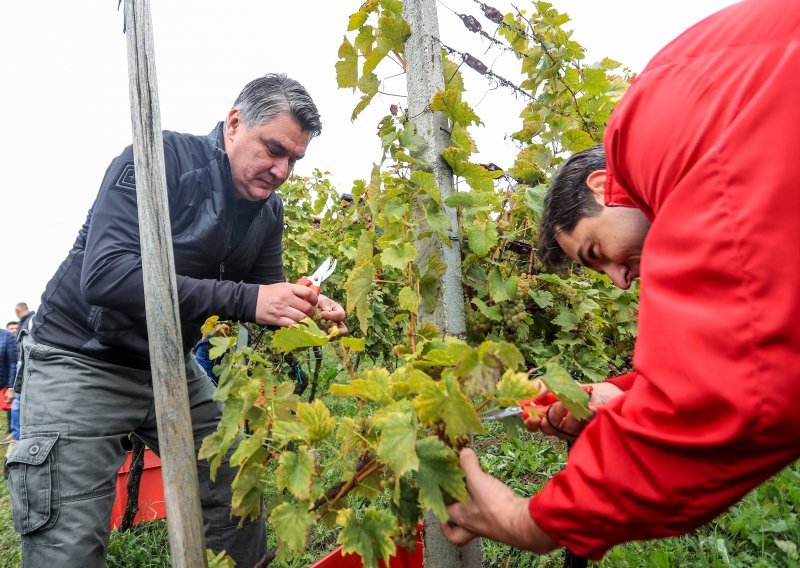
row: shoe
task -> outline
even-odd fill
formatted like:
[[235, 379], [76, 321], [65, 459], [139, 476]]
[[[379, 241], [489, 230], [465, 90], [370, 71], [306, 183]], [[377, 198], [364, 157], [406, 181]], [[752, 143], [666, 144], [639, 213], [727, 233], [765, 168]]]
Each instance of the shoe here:
[[6, 437], [1, 440], [0, 441], [0, 445], [4, 445], [12, 443], [14, 440], [11, 435], [7, 435]]

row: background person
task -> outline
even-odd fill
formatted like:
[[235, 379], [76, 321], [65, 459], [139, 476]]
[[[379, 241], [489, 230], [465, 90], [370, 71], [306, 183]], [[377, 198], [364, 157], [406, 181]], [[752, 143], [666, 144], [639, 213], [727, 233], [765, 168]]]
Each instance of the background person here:
[[[30, 336], [24, 338], [22, 438], [9, 458], [9, 483], [15, 527], [21, 535], [24, 566], [104, 566], [116, 474], [125, 457], [121, 440], [132, 431], [157, 452], [158, 442], [148, 348], [132, 147], [128, 147], [109, 166], [94, 204], [68, 256], [48, 284]], [[213, 314], [227, 319], [281, 326], [291, 325], [321, 309], [322, 317], [341, 324], [345, 312], [337, 303], [302, 286], [283, 282], [282, 252], [283, 206], [275, 190], [288, 178], [296, 161], [302, 158], [311, 139], [322, 131], [317, 108], [303, 86], [286, 76], [270, 74], [246, 84], [226, 118], [205, 137], [165, 131], [163, 138], [176, 278], [195, 451], [218, 424], [222, 406], [212, 399], [213, 385], [190, 353], [204, 321]], [[207, 546], [217, 552], [225, 548], [239, 566], [252, 566], [264, 553], [267, 543], [264, 519], [241, 523], [230, 515], [231, 485], [235, 471], [225, 459], [212, 482], [207, 462], [197, 462]]]
[[[632, 374], [618, 379], [616, 386], [625, 391], [604, 404], [578, 437], [566, 466], [532, 499], [522, 499], [497, 480], [483, 473], [470, 449], [461, 454], [471, 500], [450, 507], [452, 525], [443, 529], [455, 544], [480, 535], [542, 553], [561, 545], [582, 556], [597, 560], [618, 542], [683, 534], [711, 520], [759, 484], [800, 457], [800, 415], [794, 394], [800, 381], [800, 249], [797, 245], [800, 209], [796, 180], [800, 178], [800, 140], [796, 135], [800, 106], [788, 93], [800, 91], [800, 3], [777, 0], [749, 0], [734, 5], [694, 26], [662, 50], [639, 75], [612, 114], [604, 137], [606, 167], [572, 172], [572, 198], [557, 199], [554, 186], [547, 199], [541, 244], [550, 258], [562, 251], [588, 267], [606, 273], [623, 288], [640, 275], [639, 331]], [[570, 208], [579, 212], [573, 228], [552, 220]]]

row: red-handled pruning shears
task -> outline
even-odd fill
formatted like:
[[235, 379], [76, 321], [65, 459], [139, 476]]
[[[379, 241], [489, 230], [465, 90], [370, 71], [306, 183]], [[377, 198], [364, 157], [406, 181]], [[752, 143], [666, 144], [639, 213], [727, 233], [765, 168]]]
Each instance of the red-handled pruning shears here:
[[[530, 416], [529, 409], [539, 413], [546, 412], [547, 408], [559, 399], [552, 392], [547, 392], [544, 396], [519, 401], [520, 406], [509, 407], [492, 411], [481, 417], [482, 421], [490, 421], [501, 420], [513, 417], [520, 416], [523, 420], [527, 420]], [[582, 389], [588, 394], [591, 394], [594, 385], [582, 385]]]
[[300, 285], [306, 286], [312, 289], [316, 294], [320, 294], [320, 289], [321, 283], [329, 277], [335, 270], [338, 262], [328, 257], [319, 267], [316, 271], [309, 276], [304, 276], [299, 279], [297, 283]]

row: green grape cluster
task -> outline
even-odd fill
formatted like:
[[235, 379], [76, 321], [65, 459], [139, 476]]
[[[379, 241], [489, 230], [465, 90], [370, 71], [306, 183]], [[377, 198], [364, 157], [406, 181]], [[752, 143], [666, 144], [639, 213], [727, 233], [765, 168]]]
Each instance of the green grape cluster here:
[[527, 274], [521, 274], [518, 276], [517, 293], [517, 298], [525, 301], [529, 297], [529, 293], [533, 280], [533, 275]]
[[525, 319], [526, 315], [525, 303], [522, 297], [517, 296], [516, 299], [501, 303], [501, 308], [503, 316], [503, 320], [506, 328], [511, 329], [515, 328], [519, 323]]
[[467, 307], [465, 315], [467, 328], [469, 330], [473, 333], [484, 335], [492, 331], [492, 322], [478, 310]]

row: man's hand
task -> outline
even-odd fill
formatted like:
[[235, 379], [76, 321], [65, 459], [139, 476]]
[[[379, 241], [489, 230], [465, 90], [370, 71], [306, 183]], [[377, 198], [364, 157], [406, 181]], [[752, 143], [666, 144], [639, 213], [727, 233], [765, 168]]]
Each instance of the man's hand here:
[[348, 331], [343, 322], [346, 316], [344, 308], [339, 304], [333, 300], [321, 294], [320, 293], [317, 305], [321, 317], [336, 324], [340, 335], [345, 335]]
[[268, 285], [260, 285], [258, 293], [255, 322], [261, 325], [273, 325], [283, 327], [288, 327], [314, 315], [318, 297], [309, 287], [290, 283], [279, 283]]
[[[555, 402], [550, 407], [548, 411], [539, 415], [534, 413], [524, 422], [527, 429], [532, 432], [540, 431], [547, 435], [554, 436], [566, 440], [574, 440], [589, 422], [576, 419], [564, 406], [561, 402]], [[593, 384], [589, 406], [594, 416], [598, 407], [604, 405], [624, 392], [613, 384], [605, 382]], [[542, 383], [542, 389], [539, 395], [540, 397], [548, 392]]]
[[447, 508], [451, 521], [442, 525], [444, 534], [452, 544], [461, 546], [479, 535], [514, 547], [533, 551], [540, 554], [548, 552], [559, 547], [558, 543], [538, 527], [529, 514], [528, 500], [517, 496], [513, 491], [498, 480], [482, 472], [477, 456], [471, 449], [465, 448], [461, 453], [461, 467], [465, 471], [467, 488], [469, 496], [467, 504], [455, 503]]
[[9, 404], [13, 401], [16, 395], [14, 390], [11, 386], [5, 390], [4, 397], [6, 403]]

